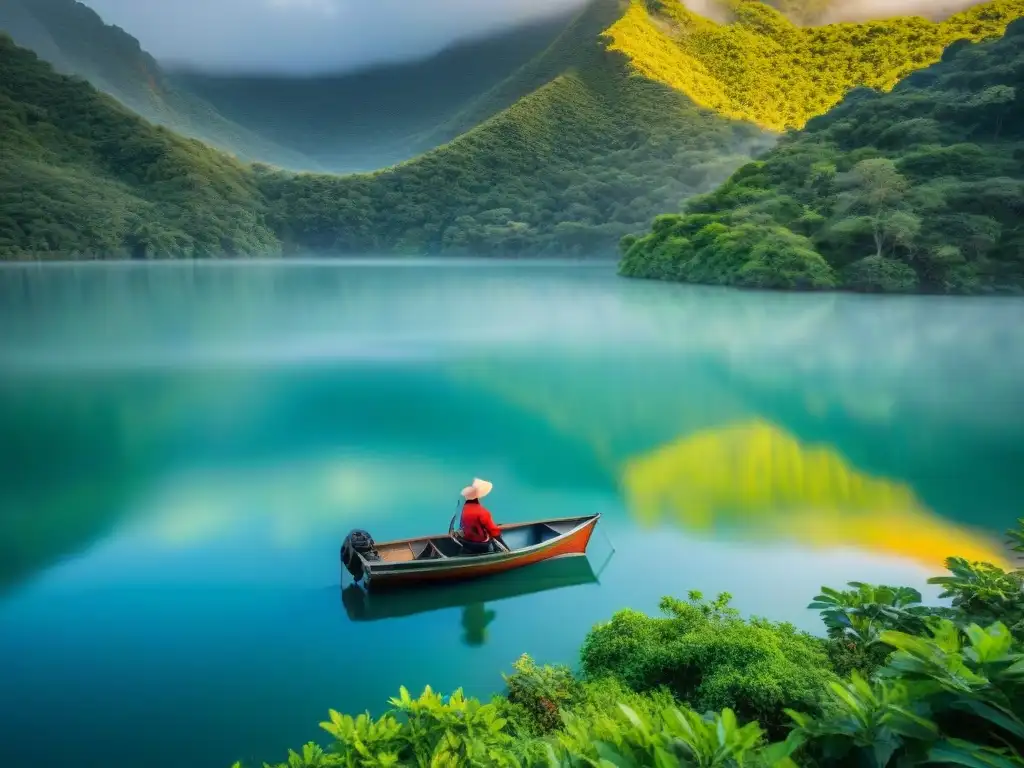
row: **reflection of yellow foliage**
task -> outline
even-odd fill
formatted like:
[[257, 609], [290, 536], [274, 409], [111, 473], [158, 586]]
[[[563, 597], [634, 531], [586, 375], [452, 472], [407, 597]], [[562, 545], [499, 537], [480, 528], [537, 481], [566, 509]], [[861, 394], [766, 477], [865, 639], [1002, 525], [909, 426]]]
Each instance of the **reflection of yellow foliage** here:
[[696, 433], [624, 465], [623, 483], [631, 510], [642, 519], [653, 522], [666, 513], [692, 530], [708, 530], [717, 525], [734, 525], [747, 534], [760, 537], [789, 538], [820, 547], [850, 546], [907, 557], [929, 566], [940, 566], [950, 554], [1005, 565], [994, 544], [943, 521], [924, 509], [908, 486], [885, 479], [863, 475], [830, 448], [806, 448], [776, 427], [760, 421]]

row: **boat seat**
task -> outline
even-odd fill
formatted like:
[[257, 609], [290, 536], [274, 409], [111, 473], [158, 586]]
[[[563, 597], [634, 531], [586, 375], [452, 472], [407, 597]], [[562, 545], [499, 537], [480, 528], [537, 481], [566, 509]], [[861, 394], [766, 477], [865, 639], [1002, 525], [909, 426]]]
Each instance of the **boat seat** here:
[[445, 559], [446, 557], [434, 544], [431, 540], [421, 546], [417, 545], [413, 547], [414, 555], [414, 560], [422, 560]]
[[411, 544], [405, 542], [392, 545], [381, 545], [378, 550], [381, 560], [388, 563], [403, 562], [411, 561], [416, 559], [416, 551], [415, 553]]
[[419, 560], [428, 559], [433, 556], [434, 549], [429, 541], [419, 542], [409, 545], [413, 555], [412, 560]]

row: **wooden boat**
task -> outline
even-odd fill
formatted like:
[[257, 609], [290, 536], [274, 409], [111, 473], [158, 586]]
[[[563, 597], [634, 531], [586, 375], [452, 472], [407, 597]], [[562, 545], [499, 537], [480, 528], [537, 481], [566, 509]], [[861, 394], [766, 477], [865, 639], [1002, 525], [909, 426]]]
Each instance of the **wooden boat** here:
[[465, 608], [470, 605], [496, 603], [504, 600], [587, 584], [598, 584], [598, 579], [587, 557], [557, 557], [525, 569], [518, 569], [479, 580], [459, 581], [440, 585], [422, 582], [419, 588], [373, 591], [373, 594], [353, 582], [342, 589], [342, 601], [348, 618], [352, 621], [372, 621], [399, 618], [448, 609]]
[[495, 574], [556, 558], [584, 555], [601, 514], [587, 516], [551, 519], [500, 526], [508, 550], [479, 554], [467, 554], [454, 529], [454, 517], [448, 534], [376, 543], [370, 557], [358, 552], [351, 553], [360, 560], [352, 576], [361, 571], [365, 586], [374, 588], [412, 585], [418, 583], [461, 580]]

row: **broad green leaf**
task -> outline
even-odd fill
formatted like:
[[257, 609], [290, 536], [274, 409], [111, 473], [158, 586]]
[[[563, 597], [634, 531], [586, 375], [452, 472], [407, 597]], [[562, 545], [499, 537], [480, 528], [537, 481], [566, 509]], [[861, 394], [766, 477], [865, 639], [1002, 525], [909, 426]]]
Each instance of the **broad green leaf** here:
[[951, 739], [934, 745], [928, 752], [928, 762], [961, 765], [971, 768], [1020, 768], [1024, 763], [1018, 758], [1010, 757], [965, 741]]
[[954, 708], [970, 711], [982, 718], [1024, 740], [1024, 723], [1013, 713], [1001, 707], [987, 703], [975, 698], [965, 696], [953, 704]]
[[619, 708], [625, 715], [632, 725], [644, 734], [644, 736], [649, 736], [648, 728], [641, 718], [633, 709], [626, 705], [620, 703]]

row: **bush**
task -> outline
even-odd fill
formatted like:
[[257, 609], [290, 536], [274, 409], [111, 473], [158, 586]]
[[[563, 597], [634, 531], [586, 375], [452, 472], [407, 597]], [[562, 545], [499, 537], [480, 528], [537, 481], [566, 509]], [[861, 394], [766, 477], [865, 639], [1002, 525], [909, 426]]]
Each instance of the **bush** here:
[[829, 638], [826, 647], [826, 651], [832, 670], [840, 677], [847, 678], [854, 673], [858, 673], [869, 678], [875, 674], [886, 662], [892, 651], [890, 647], [877, 643], [863, 643], [847, 637]]
[[930, 578], [929, 583], [944, 586], [941, 598], [952, 598], [952, 604], [962, 623], [1000, 621], [1008, 626], [1018, 639], [1024, 640], [1024, 571], [1007, 572], [992, 564], [980, 562], [970, 562], [963, 558], [951, 557], [946, 560], [946, 566], [952, 575]]
[[532, 658], [525, 654], [513, 664], [514, 673], [505, 677], [507, 687], [508, 717], [516, 733], [521, 735], [536, 736], [548, 733], [562, 726], [561, 713], [564, 708], [584, 702], [584, 692], [582, 686], [569, 668], [561, 665], [539, 667]]
[[733, 709], [742, 720], [759, 720], [772, 736], [781, 733], [786, 722], [782, 712], [785, 707], [816, 709], [826, 683], [833, 678], [823, 640], [798, 631], [790, 624], [775, 624], [762, 619], [742, 620], [728, 604], [727, 594], [710, 604], [698, 593], [691, 593], [689, 603], [664, 597], [660, 607], [667, 616], [655, 618], [630, 610], [617, 613], [610, 622], [596, 627], [587, 635], [582, 652], [582, 668], [588, 677], [616, 676], [635, 691], [645, 692], [664, 687], [699, 711]]
[[835, 288], [837, 283], [833, 270], [823, 258], [810, 246], [810, 242], [801, 236], [792, 234], [787, 230], [784, 235], [774, 233], [756, 246], [751, 254], [751, 258], [738, 272], [737, 285], [756, 288], [815, 290]]
[[862, 292], [901, 293], [911, 292], [918, 286], [918, 276], [914, 269], [905, 263], [889, 258], [873, 255], [854, 262], [847, 266], [843, 272], [843, 286], [849, 289]]

